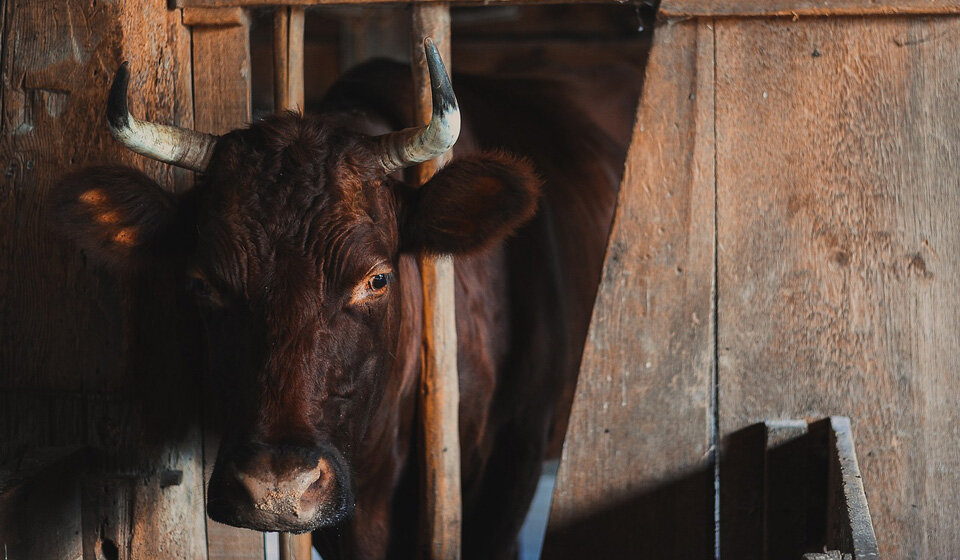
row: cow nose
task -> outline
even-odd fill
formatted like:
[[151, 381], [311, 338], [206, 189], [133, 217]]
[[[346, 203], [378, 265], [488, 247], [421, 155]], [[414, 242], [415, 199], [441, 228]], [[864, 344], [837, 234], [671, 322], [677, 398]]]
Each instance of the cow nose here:
[[328, 461], [307, 450], [262, 454], [250, 468], [236, 473], [237, 480], [246, 490], [255, 509], [270, 515], [303, 519], [314, 517], [322, 497], [330, 493], [334, 486], [334, 473]]
[[301, 532], [332, 524], [343, 518], [350, 511], [349, 481], [338, 452], [319, 448], [254, 444], [234, 453], [233, 458], [222, 463], [224, 473], [215, 472], [210, 484], [210, 513], [214, 518], [231, 524], [267, 531], [286, 531]]

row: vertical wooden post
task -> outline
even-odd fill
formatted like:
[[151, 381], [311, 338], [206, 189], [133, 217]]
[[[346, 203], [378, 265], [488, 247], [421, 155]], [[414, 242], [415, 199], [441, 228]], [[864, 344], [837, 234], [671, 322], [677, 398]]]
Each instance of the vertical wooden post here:
[[280, 560], [311, 560], [312, 546], [311, 533], [297, 534], [282, 532], [278, 536], [278, 551]]
[[[200, 131], [221, 134], [244, 125], [251, 119], [251, 75], [249, 31], [250, 21], [246, 11], [238, 7], [225, 8], [184, 8], [182, 22], [192, 28], [193, 92], [195, 128]], [[225, 560], [254, 560], [264, 558], [263, 533], [224, 525], [207, 518], [207, 546], [209, 557]], [[209, 480], [219, 446], [219, 438], [214, 427], [217, 419], [206, 417], [204, 421], [204, 479]]]
[[[303, 53], [304, 43], [304, 26], [305, 12], [303, 7], [295, 7], [281, 6], [276, 9], [274, 16], [274, 91], [275, 107], [276, 111], [303, 109], [304, 103]], [[279, 533], [278, 545], [280, 560], [310, 560], [311, 556], [312, 542], [310, 533], [301, 534]]]
[[304, 101], [303, 59], [305, 11], [303, 7], [284, 7], [277, 8], [274, 17], [274, 82], [275, 106], [276, 110], [303, 109]]
[[[425, 472], [424, 505], [427, 541], [423, 550], [424, 556], [430, 560], [460, 559], [461, 520], [460, 455], [458, 422], [459, 394], [457, 363], [457, 342], [455, 322], [454, 275], [453, 263], [448, 259], [424, 257], [420, 261], [424, 302], [424, 323], [420, 393], [420, 410], [424, 433]], [[450, 17], [448, 4], [414, 5], [413, 12], [412, 54], [417, 125], [429, 123], [432, 110], [430, 83], [423, 47], [424, 37], [432, 37], [450, 71]], [[421, 186], [451, 157], [449, 152], [443, 156], [415, 168], [415, 182]]]

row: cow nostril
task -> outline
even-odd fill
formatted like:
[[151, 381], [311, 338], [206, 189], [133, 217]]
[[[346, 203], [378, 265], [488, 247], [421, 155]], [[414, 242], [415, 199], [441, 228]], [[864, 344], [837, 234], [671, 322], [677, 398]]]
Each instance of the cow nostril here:
[[310, 519], [316, 515], [325, 503], [329, 501], [336, 485], [334, 471], [325, 459], [320, 458], [313, 468], [299, 468], [277, 473], [271, 469], [259, 469], [253, 472], [236, 472], [236, 478], [246, 490], [255, 509], [263, 513], [287, 518]]

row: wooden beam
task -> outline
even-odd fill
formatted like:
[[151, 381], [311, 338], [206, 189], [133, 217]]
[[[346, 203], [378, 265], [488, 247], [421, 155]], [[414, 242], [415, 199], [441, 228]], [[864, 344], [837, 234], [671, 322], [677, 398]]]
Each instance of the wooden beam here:
[[[660, 14], [670, 17], [715, 16], [832, 16], [855, 15], [927, 15], [960, 13], [960, 1], [956, 0], [722, 0], [664, 0], [660, 7]], [[404, 4], [399, 0], [174, 0], [175, 7], [238, 7], [338, 5]], [[619, 4], [623, 4], [623, 0], [448, 0], [419, 0], [416, 5], [445, 4], [453, 6], [505, 5]]]
[[279, 560], [311, 560], [312, 548], [311, 533], [299, 534], [294, 534], [282, 532], [278, 536], [278, 551]]
[[660, 6], [659, 13], [666, 17], [723, 16], [785, 16], [789, 17], [816, 16], [885, 15], [909, 14], [926, 15], [960, 13], [960, 0], [710, 0], [664, 0]]
[[223, 27], [247, 25], [248, 17], [245, 9], [238, 7], [230, 8], [184, 8], [182, 11], [182, 21], [185, 26], [202, 26]]
[[221, 134], [241, 126], [251, 119], [251, 104], [249, 19], [244, 11], [240, 16], [238, 24], [224, 14], [218, 18], [208, 14], [206, 21], [230, 21], [223, 25], [199, 24], [193, 28], [193, 84], [195, 116], [195, 128], [200, 131]]
[[[342, 5], [406, 4], [411, 3], [398, 0], [174, 0], [174, 7], [182, 8], [191, 7], [233, 7], [237, 6], [248, 7], [285, 6]], [[452, 0], [448, 1], [438, 0], [417, 0], [414, 5], [476, 6], [489, 5], [537, 5], [541, 6], [567, 4], [623, 4], [623, 0]]]
[[304, 105], [304, 71], [303, 62], [305, 9], [301, 7], [281, 7], [276, 9], [274, 16], [274, 80], [275, 106], [276, 110], [302, 110]]
[[274, 94], [275, 110], [279, 111], [290, 107], [289, 74], [290, 67], [288, 58], [289, 54], [288, 50], [290, 15], [288, 6], [281, 6], [274, 11], [273, 31], [274, 75]]
[[[251, 101], [249, 25], [250, 21], [246, 10], [239, 8], [218, 9], [183, 9], [183, 23], [192, 26], [193, 60], [193, 80], [195, 128], [201, 131], [221, 134], [242, 126], [251, 119]], [[253, 560], [264, 556], [263, 533], [227, 526], [206, 517], [208, 555], [211, 559], [226, 560]], [[219, 438], [215, 423], [217, 419], [206, 417], [204, 421], [204, 479], [209, 480], [219, 446]]]
[[643, 91], [579, 375], [578, 383], [559, 469], [542, 558], [705, 558], [713, 556], [713, 442], [711, 405], [714, 348], [714, 307], [713, 40], [708, 21], [686, 21], [660, 27], [654, 35]]
[[[423, 548], [429, 560], [458, 560], [461, 553], [461, 504], [459, 422], [459, 384], [457, 368], [457, 337], [455, 321], [454, 266], [451, 260], [424, 256], [419, 259], [423, 293], [423, 327], [422, 368], [420, 390], [420, 410], [423, 426], [425, 462], [424, 512], [427, 540]], [[430, 121], [432, 112], [430, 80], [423, 47], [423, 38], [432, 37], [450, 71], [450, 15], [448, 5], [417, 6], [413, 7], [412, 52], [416, 124], [425, 125]], [[451, 157], [449, 153], [414, 169], [415, 184], [422, 185]]]
[[[303, 60], [305, 11], [303, 7], [294, 7], [282, 6], [277, 8], [274, 14], [274, 87], [275, 110], [302, 110], [304, 106], [304, 71]], [[280, 532], [279, 537], [279, 560], [310, 560], [312, 544], [311, 533], [293, 534]]]

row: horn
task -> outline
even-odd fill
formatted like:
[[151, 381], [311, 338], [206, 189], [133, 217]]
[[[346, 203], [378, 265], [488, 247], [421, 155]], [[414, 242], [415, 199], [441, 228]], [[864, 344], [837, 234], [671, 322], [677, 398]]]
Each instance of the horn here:
[[129, 70], [127, 62], [123, 62], [116, 74], [109, 95], [107, 110], [107, 117], [110, 130], [115, 139], [129, 149], [146, 157], [202, 173], [206, 169], [217, 141], [217, 137], [188, 129], [138, 120], [129, 113], [127, 102], [127, 94], [129, 82]]
[[381, 164], [387, 173], [438, 157], [453, 147], [459, 135], [461, 122], [458, 104], [450, 80], [438, 51], [432, 40], [428, 37], [424, 41], [424, 48], [430, 76], [432, 96], [432, 119], [426, 126], [406, 129], [381, 135], [376, 138]]

